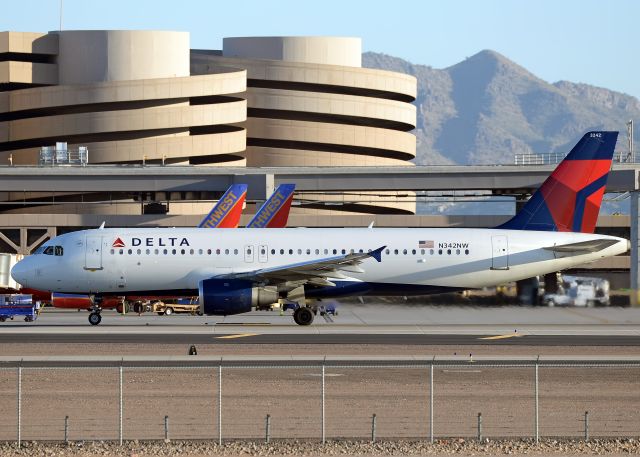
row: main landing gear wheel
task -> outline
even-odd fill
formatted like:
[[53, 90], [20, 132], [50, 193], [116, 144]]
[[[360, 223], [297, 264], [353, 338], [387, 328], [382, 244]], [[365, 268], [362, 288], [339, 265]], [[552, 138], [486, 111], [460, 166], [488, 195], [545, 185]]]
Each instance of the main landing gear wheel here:
[[101, 320], [101, 315], [102, 314], [93, 312], [93, 313], [90, 314], [88, 318], [90, 324], [92, 325], [96, 325], [100, 324]]
[[294, 320], [296, 324], [305, 326], [309, 325], [313, 322], [314, 318], [314, 311], [307, 307], [300, 307], [294, 311]]

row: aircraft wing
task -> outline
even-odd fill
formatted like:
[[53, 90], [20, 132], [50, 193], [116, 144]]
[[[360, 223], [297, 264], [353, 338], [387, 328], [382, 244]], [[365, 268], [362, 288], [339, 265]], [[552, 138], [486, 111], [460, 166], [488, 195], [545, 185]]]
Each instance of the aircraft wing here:
[[361, 273], [365, 271], [359, 266], [365, 259], [372, 258], [381, 263], [381, 255], [386, 246], [364, 253], [353, 253], [321, 259], [275, 267], [227, 275], [225, 277], [250, 280], [267, 284], [277, 284], [287, 282], [300, 282], [300, 284], [311, 284], [321, 286], [336, 286], [327, 278], [346, 278], [345, 273]]
[[563, 253], [576, 252], [580, 253], [589, 252], [597, 252], [616, 244], [619, 240], [605, 239], [596, 239], [592, 240], [553, 246], [545, 247], [542, 249]]

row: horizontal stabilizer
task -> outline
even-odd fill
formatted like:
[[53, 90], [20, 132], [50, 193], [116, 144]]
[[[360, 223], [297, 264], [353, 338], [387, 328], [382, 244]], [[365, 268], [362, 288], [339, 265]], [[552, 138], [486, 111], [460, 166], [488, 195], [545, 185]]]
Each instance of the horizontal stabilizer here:
[[595, 239], [586, 241], [548, 247], [544, 247], [544, 249], [556, 252], [568, 253], [569, 252], [597, 252], [605, 249], [619, 242], [618, 240], [612, 239]]

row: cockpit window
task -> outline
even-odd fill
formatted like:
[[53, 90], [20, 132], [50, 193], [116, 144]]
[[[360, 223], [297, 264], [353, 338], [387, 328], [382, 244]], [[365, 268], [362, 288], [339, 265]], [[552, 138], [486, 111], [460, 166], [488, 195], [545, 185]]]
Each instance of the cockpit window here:
[[41, 254], [42, 254], [45, 248], [46, 247], [42, 246], [38, 248], [37, 248], [35, 252], [34, 251], [34, 255]]
[[62, 256], [63, 254], [63, 247], [61, 246], [47, 246], [45, 247], [39, 248], [44, 250], [40, 251], [45, 255], [49, 255]]

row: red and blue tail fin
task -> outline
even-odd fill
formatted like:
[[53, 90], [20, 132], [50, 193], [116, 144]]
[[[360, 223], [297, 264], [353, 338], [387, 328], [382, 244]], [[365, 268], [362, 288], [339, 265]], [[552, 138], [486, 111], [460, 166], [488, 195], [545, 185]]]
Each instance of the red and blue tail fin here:
[[282, 228], [286, 227], [295, 188], [295, 184], [280, 184], [271, 196], [260, 208], [248, 224], [246, 228]]
[[618, 132], [587, 132], [519, 212], [511, 219], [497, 228], [518, 230], [563, 231], [593, 233], [605, 189], [617, 139]]
[[248, 185], [244, 184], [234, 184], [229, 188], [216, 204], [210, 212], [198, 225], [199, 228], [234, 228], [238, 227], [244, 204], [247, 192]]

